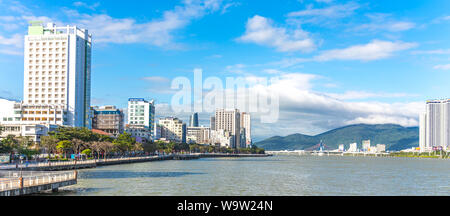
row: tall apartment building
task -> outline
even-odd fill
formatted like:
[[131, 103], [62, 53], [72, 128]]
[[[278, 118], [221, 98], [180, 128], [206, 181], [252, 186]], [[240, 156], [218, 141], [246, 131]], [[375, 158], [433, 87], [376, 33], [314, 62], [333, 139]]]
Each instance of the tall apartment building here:
[[245, 139], [243, 140], [246, 147], [250, 147], [252, 143], [251, 134], [251, 117], [250, 113], [243, 112], [240, 117], [241, 119], [241, 124], [240, 122], [241, 128], [243, 128], [245, 131]]
[[215, 130], [215, 116], [211, 116], [210, 119], [210, 130]]
[[224, 130], [230, 132], [234, 137], [233, 142], [231, 146], [233, 148], [243, 147], [242, 145], [241, 147], [240, 136], [241, 127], [240, 124], [241, 120], [240, 117], [240, 113], [238, 109], [229, 110], [221, 109], [217, 109], [215, 113], [215, 130]]
[[159, 120], [159, 124], [161, 128], [161, 138], [164, 138], [171, 141], [178, 142], [186, 143], [186, 124], [181, 121], [180, 119], [172, 117], [168, 117]]
[[44, 124], [53, 124], [78, 127], [91, 127], [90, 122], [91, 72], [91, 36], [86, 29], [81, 29], [75, 26], [71, 26], [57, 27], [54, 23], [49, 23], [45, 26], [40, 22], [30, 22], [28, 33], [25, 37], [24, 46], [24, 99], [22, 109], [24, 115], [22, 119], [23, 123]]
[[199, 127], [198, 114], [199, 113], [193, 113], [191, 116], [190, 114], [189, 125], [187, 126], [192, 127]]
[[94, 113], [92, 121], [92, 129], [96, 129], [112, 134], [116, 137], [124, 132], [124, 114], [122, 110], [118, 109], [114, 106], [103, 106], [101, 107], [94, 107]]
[[420, 147], [420, 151], [430, 151], [434, 148], [441, 148], [445, 150], [449, 148], [450, 142], [450, 99], [443, 100], [430, 100], [426, 102], [426, 112], [419, 117], [420, 123], [419, 136], [420, 134], [419, 143]]
[[149, 139], [154, 136], [155, 118], [155, 108], [154, 101], [147, 101], [142, 98], [130, 98], [128, 101], [128, 122], [126, 132], [136, 133], [134, 132], [141, 134], [144, 138]]

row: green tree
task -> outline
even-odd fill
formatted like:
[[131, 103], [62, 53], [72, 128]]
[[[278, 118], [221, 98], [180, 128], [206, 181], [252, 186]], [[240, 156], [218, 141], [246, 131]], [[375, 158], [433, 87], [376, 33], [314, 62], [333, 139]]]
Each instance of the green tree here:
[[102, 141], [104, 142], [99, 142], [100, 149], [103, 151], [104, 155], [104, 159], [106, 159], [106, 155], [111, 151], [114, 149], [114, 144], [110, 142]]
[[84, 146], [85, 144], [83, 140], [76, 138], [75, 137], [72, 141], [72, 146], [71, 146], [74, 153], [76, 154], [80, 153], [80, 151]]
[[40, 145], [45, 148], [49, 156], [49, 158], [52, 153], [55, 153], [57, 145], [58, 145], [59, 140], [54, 136], [44, 136], [42, 137], [41, 138]]
[[7, 137], [2, 140], [1, 139], [0, 146], [0, 153], [13, 153], [16, 148], [17, 150], [18, 145], [18, 141], [15, 137], [14, 135], [8, 135]]
[[144, 152], [150, 153], [154, 153], [157, 149], [157, 145], [156, 143], [151, 141], [148, 141], [143, 143], [143, 148]]
[[81, 153], [89, 157], [91, 156], [92, 152], [92, 150], [90, 149], [84, 149]]
[[131, 134], [125, 132], [125, 133], [119, 135], [119, 137], [113, 141], [113, 144], [115, 148], [123, 154], [124, 153], [132, 149], [136, 142], [135, 138], [132, 137]]
[[63, 152], [64, 156], [64, 158], [67, 158], [67, 151], [72, 148], [72, 142], [68, 140], [61, 140], [63, 141], [59, 141], [56, 147], [56, 148], [58, 151]]

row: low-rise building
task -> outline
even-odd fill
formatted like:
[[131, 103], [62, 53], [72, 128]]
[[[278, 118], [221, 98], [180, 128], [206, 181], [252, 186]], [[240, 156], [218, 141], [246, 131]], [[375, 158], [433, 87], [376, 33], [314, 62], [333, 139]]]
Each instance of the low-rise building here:
[[210, 128], [201, 126], [202, 127], [187, 127], [187, 133], [186, 138], [188, 143], [207, 144], [211, 143], [210, 142]]
[[55, 131], [58, 127], [58, 125], [53, 125], [31, 124], [2, 124], [0, 127], [2, 128], [2, 132], [0, 135], [0, 139], [6, 138], [8, 135], [12, 135], [17, 137], [21, 136], [26, 137], [30, 137], [31, 140], [35, 142], [40, 142], [40, 138], [47, 135], [49, 131]]
[[345, 151], [344, 144], [339, 144], [339, 146], [338, 150], [342, 152], [344, 152]]
[[166, 117], [168, 118], [163, 118], [159, 120], [159, 124], [161, 127], [161, 138], [164, 138], [171, 141], [176, 142], [186, 143], [186, 124], [181, 121], [180, 119], [173, 117]]
[[93, 108], [94, 112], [94, 115], [92, 121], [92, 128], [95, 129], [103, 131], [107, 133], [113, 134], [116, 137], [124, 132], [124, 114], [122, 110], [118, 109], [114, 106], [103, 106], [101, 107], [95, 107]]
[[349, 145], [349, 149], [346, 151], [351, 152], [357, 152], [358, 151], [357, 144], [358, 143], [352, 143]]
[[132, 137], [136, 138], [137, 141], [142, 142], [148, 141], [152, 140], [152, 135], [151, 130], [150, 128], [143, 125], [126, 125], [125, 128], [125, 132], [131, 134]]
[[362, 151], [365, 151], [363, 152], [369, 151], [369, 150], [371, 147], [370, 140], [363, 140], [362, 143]]
[[379, 153], [387, 151], [386, 150], [386, 145], [382, 144], [377, 144], [376, 147], [377, 150], [375, 150]]
[[222, 129], [218, 129], [220, 130], [212, 130], [211, 133], [211, 144], [217, 146], [229, 148], [232, 148], [234, 143], [234, 140], [235, 136], [229, 131]]

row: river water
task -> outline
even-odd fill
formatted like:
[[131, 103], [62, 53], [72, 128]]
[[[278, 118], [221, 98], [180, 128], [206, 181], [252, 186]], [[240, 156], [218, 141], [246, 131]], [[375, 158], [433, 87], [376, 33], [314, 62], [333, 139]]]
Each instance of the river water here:
[[206, 195], [251, 195], [277, 195], [281, 196], [304, 195], [450, 195], [450, 160], [434, 159], [406, 158], [358, 157], [344, 156], [274, 156], [262, 158], [207, 158], [181, 161], [171, 160], [99, 167], [91, 169], [79, 170], [78, 185], [67, 187], [52, 195], [82, 195], [94, 196], [98, 195], [111, 196], [120, 195], [127, 196]]

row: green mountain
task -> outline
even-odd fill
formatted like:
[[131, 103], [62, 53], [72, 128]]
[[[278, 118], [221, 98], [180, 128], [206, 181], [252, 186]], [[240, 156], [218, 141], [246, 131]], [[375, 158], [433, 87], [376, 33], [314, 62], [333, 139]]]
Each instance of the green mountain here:
[[399, 125], [391, 124], [379, 124], [375, 125], [361, 124], [351, 125], [331, 130], [324, 133], [313, 136], [311, 136], [300, 134], [294, 134], [283, 137], [279, 136], [275, 136], [256, 143], [255, 144], [256, 146], [264, 148], [267, 150], [302, 150], [310, 148], [322, 141], [325, 145], [331, 149], [337, 149], [340, 144], [344, 144], [346, 149], [348, 148], [350, 143], [358, 142], [358, 147], [361, 148], [362, 140], [371, 140], [371, 145], [381, 144], [385, 144], [387, 150], [399, 150], [419, 146], [419, 127], [403, 127]]

